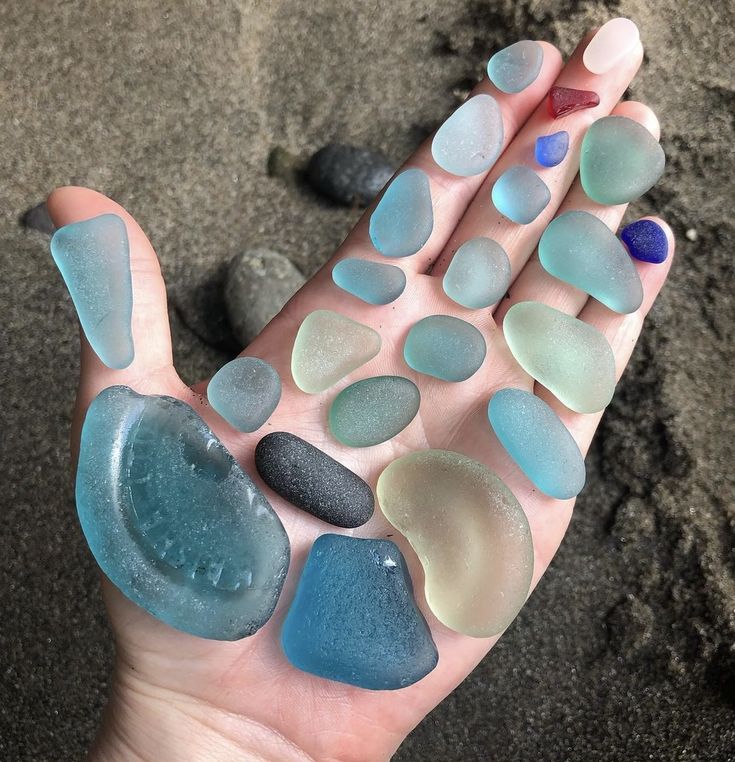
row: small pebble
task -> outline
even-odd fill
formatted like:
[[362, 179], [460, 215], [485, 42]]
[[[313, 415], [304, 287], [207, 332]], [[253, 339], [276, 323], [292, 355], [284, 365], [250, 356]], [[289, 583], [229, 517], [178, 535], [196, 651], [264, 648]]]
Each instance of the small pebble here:
[[519, 93], [535, 81], [539, 74], [543, 61], [543, 49], [536, 41], [524, 40], [515, 43], [494, 54], [489, 60], [487, 68], [488, 77], [495, 86], [503, 92], [512, 94]]
[[332, 279], [337, 286], [367, 303], [374, 305], [384, 305], [395, 301], [404, 291], [406, 284], [406, 276], [403, 270], [397, 266], [356, 258], [348, 258], [338, 262], [332, 269]]
[[51, 219], [45, 201], [24, 212], [21, 218], [21, 225], [26, 228], [50, 235], [54, 234], [56, 227]]
[[555, 86], [550, 89], [548, 99], [548, 105], [551, 116], [556, 119], [568, 115], [577, 111], [597, 106], [600, 102], [599, 96], [595, 91], [577, 90], [577, 89]]
[[569, 133], [566, 131], [559, 131], [552, 134], [537, 137], [535, 145], [535, 156], [536, 160], [541, 166], [548, 167], [554, 167], [561, 163], [567, 154], [569, 146]]
[[353, 528], [363, 525], [371, 518], [374, 510], [374, 498], [371, 488], [359, 476], [325, 453], [299, 437], [286, 432], [272, 432], [259, 441], [255, 451], [255, 466], [262, 479], [271, 489], [290, 503], [324, 521], [340, 527]]
[[686, 239], [692, 242], [693, 242], [697, 241], [698, 237], [698, 233], [696, 229], [688, 229], [685, 233]]
[[492, 190], [492, 199], [495, 206], [498, 211], [513, 222], [520, 224], [529, 224], [545, 209], [551, 198], [551, 194], [547, 186], [535, 172], [528, 167], [520, 165], [516, 165], [505, 171], [494, 184]]
[[668, 239], [663, 228], [654, 221], [649, 219], [641, 219], [626, 226], [621, 233], [621, 238], [625, 244], [631, 256], [640, 261], [656, 264], [664, 263], [668, 254]]
[[510, 284], [511, 270], [509, 258], [501, 245], [489, 238], [477, 237], [462, 244], [453, 256], [443, 279], [443, 290], [455, 302], [469, 309], [480, 309], [496, 303], [504, 296]]

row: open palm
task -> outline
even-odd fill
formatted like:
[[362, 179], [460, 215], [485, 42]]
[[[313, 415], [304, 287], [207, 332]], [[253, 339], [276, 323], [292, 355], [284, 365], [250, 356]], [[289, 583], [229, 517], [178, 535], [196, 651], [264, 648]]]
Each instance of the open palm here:
[[[406, 163], [429, 174], [434, 206], [434, 230], [427, 244], [417, 256], [391, 262], [405, 269], [409, 285], [395, 303], [381, 307], [367, 306], [336, 288], [330, 278], [334, 261], [352, 255], [379, 260], [366, 232], [370, 209], [331, 260], [289, 303], [244, 353], [271, 362], [283, 380], [283, 400], [262, 431], [243, 435], [223, 422], [202, 399], [206, 382], [192, 390], [181, 381], [173, 368], [165, 289], [154, 250], [134, 220], [114, 202], [91, 190], [61, 187], [47, 202], [55, 224], [62, 225], [114, 211], [126, 221], [130, 240], [134, 298], [133, 330], [136, 352], [134, 364], [120, 372], [104, 367], [82, 337], [82, 367], [73, 438], [75, 449], [86, 407], [105, 386], [125, 383], [141, 393], [173, 395], [194, 406], [253, 478], [253, 451], [260, 436], [270, 431], [291, 431], [326, 451], [374, 486], [379, 474], [394, 458], [414, 450], [433, 448], [455, 450], [485, 463], [505, 481], [524, 508], [532, 530], [535, 552], [534, 586], [552, 559], [570, 520], [574, 500], [560, 501], [541, 495], [510, 460], [491, 432], [485, 410], [492, 392], [508, 386], [533, 390], [553, 407], [585, 453], [601, 416], [573, 414], [520, 369], [506, 347], [501, 325], [507, 308], [520, 301], [536, 300], [578, 317], [600, 329], [614, 350], [618, 375], [622, 373], [641, 329], [643, 320], [664, 281], [669, 267], [637, 264], [646, 295], [639, 311], [621, 316], [545, 273], [534, 253], [541, 232], [556, 213], [570, 209], [590, 211], [615, 230], [625, 207], [602, 207], [587, 199], [576, 178], [580, 141], [591, 121], [612, 112], [638, 120], [658, 137], [657, 119], [647, 106], [618, 102], [641, 62], [641, 48], [607, 75], [594, 77], [581, 64], [584, 41], [564, 68], [558, 51], [544, 42], [544, 63], [538, 79], [519, 95], [503, 95], [485, 79], [474, 92], [492, 93], [502, 108], [505, 131], [504, 153], [488, 174], [466, 178], [451, 176], [433, 163], [428, 142]], [[263, 489], [288, 530], [292, 548], [292, 566], [275, 615], [256, 635], [234, 643], [203, 640], [168, 628], [134, 605], [106, 581], [103, 590], [117, 641], [117, 662], [113, 693], [97, 752], [103, 757], [125, 748], [147, 758], [156, 749], [177, 749], [178, 758], [231, 758], [368, 760], [388, 758], [413, 726], [467, 675], [497, 639], [472, 639], [447, 630], [427, 609], [421, 592], [422, 570], [413, 552], [378, 511], [355, 535], [391, 538], [399, 544], [409, 564], [420, 605], [430, 625], [440, 656], [438, 667], [419, 683], [396, 692], [371, 692], [313, 677], [290, 666], [279, 647], [279, 630], [307, 554], [318, 533], [335, 530]], [[382, 337], [382, 351], [356, 374], [324, 394], [306, 395], [295, 386], [290, 375], [290, 354], [296, 332], [304, 317], [314, 309], [332, 309], [374, 328]], [[385, 444], [365, 449], [345, 448], [330, 436], [326, 422], [329, 402], [349, 380], [381, 374], [405, 375], [419, 386], [422, 397], [419, 415], [400, 435]], [[451, 314], [469, 321], [483, 331], [489, 352], [480, 370], [466, 382], [451, 385], [412, 372], [403, 361], [402, 348], [407, 331], [419, 319], [432, 314]], [[531, 225], [519, 226], [502, 217], [493, 207], [489, 192], [495, 179], [510, 165], [528, 162], [536, 136], [566, 128], [572, 142], [566, 161], [541, 173], [553, 196], [550, 204]], [[513, 282], [506, 298], [495, 308], [472, 311], [460, 307], [444, 296], [441, 280], [453, 252], [463, 242], [478, 235], [490, 236], [505, 248], [512, 264]], [[545, 105], [546, 92], [554, 84], [598, 91], [600, 106], [573, 114], [552, 124]]]

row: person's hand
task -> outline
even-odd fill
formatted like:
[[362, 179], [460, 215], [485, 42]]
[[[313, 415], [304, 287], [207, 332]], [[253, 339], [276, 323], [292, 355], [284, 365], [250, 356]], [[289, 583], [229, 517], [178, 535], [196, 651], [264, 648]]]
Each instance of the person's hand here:
[[[519, 95], [504, 95], [484, 79], [475, 92], [491, 92], [502, 106], [506, 150], [488, 174], [466, 178], [449, 175], [433, 163], [428, 140], [406, 163], [426, 170], [431, 180], [435, 225], [427, 245], [414, 257], [390, 261], [406, 271], [409, 286], [399, 300], [382, 308], [365, 305], [339, 290], [331, 281], [331, 266], [342, 257], [357, 256], [381, 260], [368, 238], [369, 209], [329, 263], [303, 287], [245, 352], [271, 362], [283, 380], [283, 396], [269, 429], [291, 431], [328, 452], [374, 486], [379, 474], [393, 459], [410, 451], [431, 448], [455, 450], [485, 463], [503, 479], [524, 507], [534, 537], [536, 584], [556, 552], [571, 517], [574, 501], [557, 501], [536, 491], [490, 434], [485, 408], [493, 391], [509, 386], [533, 390], [554, 408], [585, 453], [601, 416], [572, 413], [518, 367], [505, 344], [501, 323], [510, 305], [534, 299], [576, 316], [601, 330], [614, 350], [618, 375], [622, 374], [650, 308], [664, 282], [671, 260], [656, 266], [636, 262], [646, 293], [640, 310], [621, 316], [545, 273], [534, 251], [543, 229], [559, 210], [588, 210], [615, 230], [626, 207], [602, 207], [588, 200], [576, 178], [581, 138], [592, 121], [611, 112], [636, 119], [658, 137], [659, 125], [651, 110], [638, 102], [618, 103], [643, 58], [640, 46], [624, 62], [602, 77], [589, 74], [581, 62], [585, 40], [564, 68], [557, 49], [544, 43], [544, 63], [538, 79]], [[447, 630], [427, 609], [421, 590], [423, 575], [411, 547], [394, 534], [410, 565], [418, 601], [430, 625], [440, 656], [437, 668], [414, 686], [392, 692], [373, 692], [317, 678], [291, 667], [280, 650], [278, 634], [307, 553], [318, 533], [336, 530], [296, 509], [263, 488], [290, 535], [293, 563], [274, 617], [255, 635], [234, 643], [203, 640], [169, 628], [138, 608], [105, 580], [103, 590], [117, 644], [113, 691], [93, 755], [105, 759], [260, 759], [377, 760], [389, 758], [410, 730], [471, 671], [498, 639], [472, 639]], [[398, 438], [367, 450], [341, 447], [325, 430], [325, 410], [335, 391], [307, 396], [292, 383], [289, 359], [296, 331], [309, 311], [330, 308], [375, 328], [384, 340], [380, 354], [360, 371], [360, 377], [382, 374], [406, 375], [418, 383], [423, 398], [417, 419]], [[142, 393], [173, 395], [193, 405], [254, 479], [253, 453], [260, 434], [242, 435], [228, 426], [200, 399], [205, 383], [192, 390], [180, 380], [173, 366], [164, 284], [154, 251], [140, 227], [118, 204], [91, 190], [68, 187], [53, 191], [47, 209], [58, 226], [113, 211], [126, 221], [130, 240], [134, 299], [133, 330], [136, 360], [125, 371], [110, 370], [100, 362], [82, 336], [81, 376], [73, 429], [73, 446], [76, 452], [81, 424], [91, 400], [106, 386], [123, 383]], [[534, 222], [523, 227], [509, 222], [494, 209], [489, 196], [493, 182], [508, 166], [525, 160], [537, 136], [552, 131], [544, 99], [553, 84], [598, 91], [600, 106], [572, 114], [552, 126], [570, 131], [571, 150], [564, 162], [543, 175], [552, 192], [552, 202]], [[483, 367], [465, 383], [449, 384], [415, 374], [403, 363], [402, 348], [407, 331], [419, 318], [440, 312], [468, 319], [483, 332], [489, 349]], [[495, 310], [466, 311], [444, 296], [441, 277], [458, 245], [479, 234], [494, 238], [507, 250], [514, 279], [507, 296]], [[378, 509], [372, 520], [355, 534], [381, 538], [393, 531]], [[672, 252], [674, 240], [664, 223]]]

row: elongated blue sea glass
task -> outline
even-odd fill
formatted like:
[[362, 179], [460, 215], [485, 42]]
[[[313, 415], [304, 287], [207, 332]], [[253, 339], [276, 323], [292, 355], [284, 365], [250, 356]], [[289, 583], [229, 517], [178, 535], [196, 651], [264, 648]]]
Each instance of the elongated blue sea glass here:
[[536, 41], [524, 40], [515, 43], [497, 52], [490, 58], [487, 68], [488, 76], [494, 85], [501, 91], [512, 94], [520, 92], [534, 82], [538, 76], [543, 62], [543, 49]]
[[256, 485], [241, 469], [223, 445], [189, 405], [168, 396], [141, 396], [125, 386], [113, 386], [102, 391], [88, 408], [82, 431], [76, 486], [76, 500], [80, 522], [91, 551], [105, 574], [128, 598], [170, 626], [204, 638], [234, 640], [253, 634], [269, 619], [275, 607], [289, 566], [290, 546], [283, 526]]
[[320, 677], [371, 690], [396, 690], [411, 685], [430, 673], [438, 662], [438, 654], [429, 629], [414, 600], [411, 581], [403, 556], [395, 544], [387, 540], [365, 539], [324, 533], [315, 542], [307, 559], [293, 602], [283, 625], [281, 641], [286, 658], [297, 668]]
[[477, 328], [463, 320], [448, 315], [433, 315], [418, 321], [409, 331], [404, 346], [404, 360], [414, 370], [446, 381], [459, 382], [468, 379], [481, 367], [486, 354], [486, 342]]
[[516, 165], [505, 171], [494, 184], [492, 190], [492, 200], [498, 211], [512, 221], [521, 224], [529, 224], [544, 210], [550, 201], [551, 195], [547, 186], [535, 172], [526, 166]]
[[435, 161], [442, 169], [459, 176], [471, 176], [487, 171], [494, 163], [500, 153], [503, 143], [503, 125], [502, 114], [495, 98], [487, 94], [479, 94], [468, 99], [447, 119], [437, 132], [432, 142], [432, 155]]
[[488, 417], [496, 436], [526, 476], [544, 493], [558, 499], [566, 499], [576, 496], [584, 486], [586, 474], [583, 456], [570, 433], [549, 405], [532, 393], [520, 389], [506, 388], [495, 393], [488, 404]]
[[555, 218], [544, 231], [539, 241], [538, 250], [540, 263], [551, 275], [586, 292], [616, 312], [629, 313], [636, 311], [642, 303], [643, 289], [638, 272], [623, 246], [613, 232], [597, 217], [585, 211], [569, 211]]
[[279, 375], [269, 363], [254, 357], [240, 357], [224, 365], [211, 379], [207, 388], [207, 397], [213, 408], [233, 427], [244, 432], [253, 432], [262, 426], [271, 415], [280, 401], [281, 393], [281, 383]]
[[668, 253], [668, 239], [665, 232], [661, 226], [652, 219], [641, 219], [630, 224], [621, 231], [621, 239], [625, 244], [631, 256], [637, 260], [654, 264], [660, 264], [666, 260]]
[[404, 291], [406, 284], [406, 276], [402, 269], [396, 266], [355, 258], [350, 258], [339, 261], [332, 270], [332, 279], [337, 286], [365, 302], [375, 305], [384, 305], [395, 301]]
[[548, 167], [554, 167], [561, 163], [567, 154], [569, 146], [569, 133], [566, 131], [560, 131], [548, 135], [540, 136], [536, 139], [535, 148], [535, 156], [536, 160], [541, 166]]
[[483, 237], [477, 237], [466, 242], [455, 252], [443, 279], [443, 290], [452, 300], [469, 309], [478, 309], [487, 307], [499, 301], [505, 294], [510, 284], [511, 268], [509, 259], [504, 249], [494, 240]]
[[428, 240], [433, 228], [433, 212], [429, 180], [425, 172], [419, 169], [413, 168], [404, 171], [395, 177], [384, 193], [370, 217], [369, 234], [374, 247], [386, 257], [397, 258], [410, 256], [418, 252]]
[[132, 363], [134, 354], [131, 324], [133, 298], [128, 237], [124, 221], [116, 214], [105, 214], [94, 218], [60, 227], [54, 234], [50, 243], [51, 254], [64, 279], [76, 309], [82, 328], [92, 348], [105, 365], [114, 369], [124, 369]]

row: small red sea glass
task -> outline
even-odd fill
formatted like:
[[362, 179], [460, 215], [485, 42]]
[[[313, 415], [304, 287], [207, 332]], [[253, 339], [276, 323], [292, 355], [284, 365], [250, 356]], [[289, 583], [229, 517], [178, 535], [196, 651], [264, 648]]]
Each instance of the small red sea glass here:
[[593, 107], [599, 105], [600, 101], [599, 95], [595, 92], [555, 86], [550, 89], [548, 99], [548, 104], [550, 113], [555, 119], [580, 110]]

